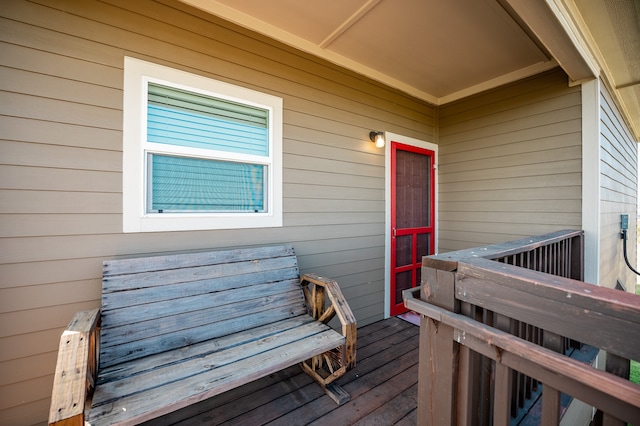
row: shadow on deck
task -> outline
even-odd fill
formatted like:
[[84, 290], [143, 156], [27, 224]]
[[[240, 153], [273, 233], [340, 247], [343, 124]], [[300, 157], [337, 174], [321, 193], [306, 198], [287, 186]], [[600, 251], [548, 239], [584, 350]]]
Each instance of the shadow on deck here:
[[307, 374], [295, 366], [155, 420], [150, 425], [286, 425], [328, 425], [332, 426], [349, 425], [416, 425], [416, 417], [418, 366], [418, 344], [419, 327], [397, 318], [391, 318], [358, 329], [357, 366], [337, 381], [351, 396], [351, 401], [338, 407]]

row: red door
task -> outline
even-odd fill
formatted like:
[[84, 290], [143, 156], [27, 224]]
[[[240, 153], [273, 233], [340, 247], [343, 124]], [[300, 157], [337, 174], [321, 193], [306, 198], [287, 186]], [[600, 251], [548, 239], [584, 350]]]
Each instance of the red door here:
[[392, 142], [391, 147], [391, 297], [390, 315], [394, 316], [406, 312], [402, 298], [402, 291], [420, 285], [422, 256], [434, 253], [435, 241], [435, 183], [434, 160], [435, 156], [433, 151], [408, 145]]

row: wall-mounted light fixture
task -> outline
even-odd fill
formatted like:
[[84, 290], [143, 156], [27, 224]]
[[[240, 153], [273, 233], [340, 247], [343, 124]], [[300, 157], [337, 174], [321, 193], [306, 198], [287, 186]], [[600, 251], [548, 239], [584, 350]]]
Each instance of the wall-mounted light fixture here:
[[385, 145], [384, 132], [378, 131], [371, 131], [369, 135], [370, 139], [375, 145], [378, 148], [383, 148]]

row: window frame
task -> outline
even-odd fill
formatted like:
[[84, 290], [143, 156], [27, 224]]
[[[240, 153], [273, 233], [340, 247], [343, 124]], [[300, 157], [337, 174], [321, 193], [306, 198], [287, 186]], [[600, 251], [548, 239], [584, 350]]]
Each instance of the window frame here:
[[[124, 57], [123, 128], [123, 232], [151, 232], [282, 227], [282, 98], [184, 71], [129, 57]], [[265, 157], [219, 151], [182, 147], [175, 145], [147, 142], [147, 88], [149, 83], [154, 83], [235, 102], [269, 109], [269, 156]], [[147, 158], [149, 153], [163, 155], [175, 155], [226, 161], [237, 161], [255, 164], [267, 164], [266, 212], [210, 212], [146, 213], [148, 179]]]

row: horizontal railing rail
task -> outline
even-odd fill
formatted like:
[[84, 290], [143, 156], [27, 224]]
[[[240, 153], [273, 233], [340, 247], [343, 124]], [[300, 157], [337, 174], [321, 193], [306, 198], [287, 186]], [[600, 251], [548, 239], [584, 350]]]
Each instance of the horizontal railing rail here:
[[405, 292], [406, 307], [422, 314], [421, 325], [418, 416], [419, 424], [504, 425], [512, 424], [521, 402], [542, 385], [542, 424], [558, 424], [561, 416], [560, 395], [565, 393], [600, 409], [613, 418], [631, 422], [640, 420], [640, 386], [566, 356], [567, 342], [581, 342], [627, 359], [640, 359], [640, 340], [631, 336], [640, 336], [640, 297], [627, 293], [582, 282], [582, 231], [568, 231], [498, 245], [423, 258], [422, 288]]

